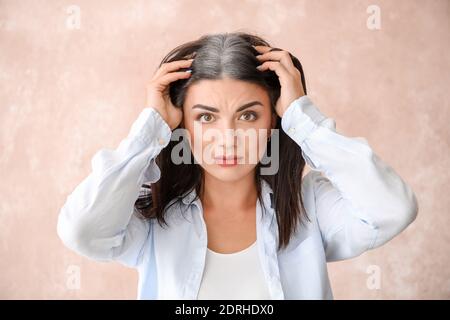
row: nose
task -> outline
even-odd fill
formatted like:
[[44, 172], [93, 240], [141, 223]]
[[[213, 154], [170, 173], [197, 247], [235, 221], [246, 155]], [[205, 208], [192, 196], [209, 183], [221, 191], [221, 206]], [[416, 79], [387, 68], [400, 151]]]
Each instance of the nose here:
[[235, 150], [237, 143], [237, 138], [234, 125], [230, 124], [228, 124], [221, 129], [220, 134], [218, 145], [225, 152], [230, 153], [232, 154]]
[[219, 139], [219, 145], [222, 147], [228, 147], [226, 148], [234, 147], [236, 143], [236, 139], [235, 132], [234, 128], [227, 128], [223, 130], [222, 129], [220, 136], [221, 136]]

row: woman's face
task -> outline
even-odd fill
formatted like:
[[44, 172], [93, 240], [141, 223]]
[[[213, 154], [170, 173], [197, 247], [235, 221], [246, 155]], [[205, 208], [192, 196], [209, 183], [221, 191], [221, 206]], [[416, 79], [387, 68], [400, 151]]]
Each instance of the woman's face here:
[[185, 101], [183, 107], [183, 126], [188, 132], [188, 140], [196, 162], [209, 174], [222, 181], [236, 181], [251, 173], [263, 156], [267, 145], [267, 140], [270, 135], [270, 129], [275, 127], [276, 116], [272, 113], [268, 92], [261, 87], [249, 82], [226, 78], [218, 80], [202, 80], [190, 86], [187, 90]]

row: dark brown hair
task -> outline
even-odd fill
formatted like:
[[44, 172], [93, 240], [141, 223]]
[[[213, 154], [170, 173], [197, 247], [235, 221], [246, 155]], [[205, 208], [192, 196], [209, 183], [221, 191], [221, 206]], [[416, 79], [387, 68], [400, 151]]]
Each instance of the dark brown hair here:
[[[205, 35], [196, 40], [181, 45], [175, 48], [166, 55], [160, 64], [177, 60], [195, 58], [191, 66], [192, 74], [188, 79], [182, 79], [171, 83], [169, 87], [169, 93], [172, 103], [179, 108], [183, 107], [186, 91], [189, 86], [197, 81], [204, 79], [220, 79], [224, 77], [251, 82], [260, 85], [267, 91], [270, 98], [272, 112], [275, 113], [275, 105], [280, 93], [280, 84], [276, 73], [269, 70], [262, 72], [255, 68], [260, 63], [255, 56], [260, 53], [251, 45], [259, 45], [270, 46], [268, 42], [256, 35], [242, 32], [211, 34]], [[273, 175], [261, 175], [260, 170], [264, 165], [259, 162], [256, 167], [255, 176], [258, 198], [263, 205], [261, 190], [261, 179], [266, 180], [274, 192], [273, 197], [279, 235], [279, 249], [286, 247], [299, 222], [303, 224], [304, 218], [308, 219], [301, 194], [301, 180], [305, 164], [301, 149], [281, 128], [281, 118], [277, 116], [276, 127], [279, 132], [279, 167], [277, 173]], [[168, 145], [162, 150], [155, 160], [161, 171], [161, 178], [154, 183], [143, 185], [141, 194], [134, 207], [146, 218], [156, 218], [160, 225], [167, 224], [164, 218], [166, 208], [177, 202], [172, 200], [180, 198], [195, 187], [197, 198], [202, 194], [204, 180], [203, 170], [199, 164], [195, 162], [191, 151], [191, 163], [174, 164], [171, 160], [172, 148], [179, 142], [171, 140]], [[307, 91], [302, 66], [297, 58], [290, 54], [294, 65], [301, 72], [301, 80], [305, 95]], [[267, 147], [270, 151], [270, 140]]]

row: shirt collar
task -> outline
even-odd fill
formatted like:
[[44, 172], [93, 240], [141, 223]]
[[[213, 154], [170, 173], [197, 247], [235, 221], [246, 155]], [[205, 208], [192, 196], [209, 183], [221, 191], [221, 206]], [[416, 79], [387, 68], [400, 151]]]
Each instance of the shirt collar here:
[[[196, 192], [195, 187], [190, 191], [189, 191], [183, 196], [182, 197], [182, 202], [187, 205], [193, 201], [193, 198], [194, 200], [196, 196]], [[198, 201], [198, 200], [199, 199], [195, 200]]]

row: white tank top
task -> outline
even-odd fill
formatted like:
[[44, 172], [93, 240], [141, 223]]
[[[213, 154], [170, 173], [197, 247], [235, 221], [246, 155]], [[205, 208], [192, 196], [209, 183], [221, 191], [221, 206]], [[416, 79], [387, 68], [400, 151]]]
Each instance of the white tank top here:
[[248, 300], [253, 299], [258, 300], [262, 299], [267, 300], [271, 299], [260, 263], [256, 242], [256, 240], [252, 245], [238, 252], [227, 254], [218, 253], [207, 248], [205, 267], [203, 277], [200, 286], [198, 297], [199, 300], [212, 299], [221, 299], [230, 300], [239, 299]]

